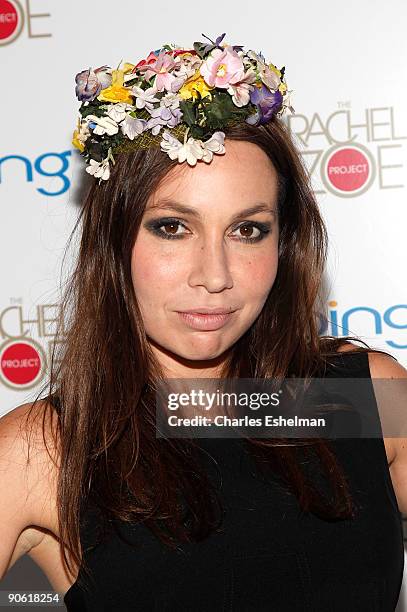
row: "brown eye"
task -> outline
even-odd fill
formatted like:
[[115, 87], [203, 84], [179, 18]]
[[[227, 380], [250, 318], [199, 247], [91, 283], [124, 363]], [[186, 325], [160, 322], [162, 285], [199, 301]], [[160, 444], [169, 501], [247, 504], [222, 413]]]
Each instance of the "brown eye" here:
[[255, 243], [259, 242], [265, 238], [270, 231], [270, 224], [265, 223], [253, 222], [246, 222], [237, 227], [233, 232], [240, 232], [236, 236], [237, 241], [248, 244]]
[[243, 235], [246, 237], [251, 237], [253, 232], [254, 227], [253, 229], [253, 227], [242, 226], [244, 227], [240, 228], [241, 232], [243, 229]]
[[186, 225], [179, 220], [175, 218], [161, 218], [159, 219], [150, 221], [145, 224], [146, 229], [147, 229], [157, 236], [161, 238], [169, 240], [176, 239], [183, 239], [185, 235], [189, 233]]
[[[240, 232], [240, 237], [250, 239], [254, 239], [259, 237], [261, 232], [260, 232], [259, 228], [256, 227], [252, 225], [243, 225], [235, 230]], [[257, 230], [257, 236], [255, 233], [254, 235], [254, 230]]]
[[173, 234], [175, 234], [177, 233], [177, 229], [179, 225], [179, 223], [173, 222], [171, 223], [169, 223], [162, 226], [163, 227], [167, 230], [170, 230], [163, 233]]

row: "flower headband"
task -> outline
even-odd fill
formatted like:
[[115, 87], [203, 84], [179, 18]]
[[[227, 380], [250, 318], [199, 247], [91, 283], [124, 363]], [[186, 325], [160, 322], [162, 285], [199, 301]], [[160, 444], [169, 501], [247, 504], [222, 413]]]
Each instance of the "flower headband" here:
[[225, 32], [214, 42], [202, 34], [210, 43], [195, 42], [192, 49], [183, 49], [174, 45], [167, 44], [136, 64], [124, 63], [123, 68], [112, 69], [105, 65], [95, 69], [89, 68], [76, 75], [76, 96], [82, 103], [80, 107], [77, 128], [74, 132], [72, 143], [85, 157], [88, 164], [86, 171], [101, 181], [110, 178], [110, 163], [115, 164], [113, 153], [158, 145], [170, 158], [193, 166], [200, 160], [209, 163], [215, 154], [224, 154], [224, 134], [221, 129], [234, 124], [244, 122], [256, 126], [269, 122], [274, 115], [281, 116], [288, 108], [294, 112], [289, 100], [291, 92], [284, 81], [285, 68], [278, 69], [271, 63], [267, 64], [263, 55], [250, 50], [244, 53], [242, 46], [222, 44]]

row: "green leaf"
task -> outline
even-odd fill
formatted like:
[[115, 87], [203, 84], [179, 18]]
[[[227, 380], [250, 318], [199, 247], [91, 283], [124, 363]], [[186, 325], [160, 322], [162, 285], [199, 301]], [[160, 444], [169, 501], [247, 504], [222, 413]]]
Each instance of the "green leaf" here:
[[103, 103], [99, 101], [94, 101], [89, 104], [89, 105], [80, 107], [80, 112], [83, 118], [91, 114], [98, 116], [96, 117], [100, 117], [104, 116], [105, 112], [106, 105]]
[[229, 124], [243, 121], [253, 111], [253, 105], [250, 103], [244, 107], [238, 107], [234, 104], [230, 95], [224, 92], [215, 92], [211, 101], [206, 98], [202, 98], [201, 103], [199, 107], [200, 113], [203, 113], [206, 119], [206, 123], [205, 127], [210, 130], [221, 129]]
[[193, 126], [196, 122], [196, 111], [194, 102], [189, 101], [185, 100], [179, 101], [179, 106], [183, 114], [182, 119], [189, 126]]
[[130, 86], [131, 88], [133, 85], [137, 85], [138, 81], [139, 81], [139, 77], [134, 77], [136, 78], [131, 79], [127, 81], [126, 80], [125, 86], [128, 87]]
[[198, 139], [202, 139], [204, 137], [205, 133], [205, 129], [202, 127], [198, 125], [192, 125], [190, 131], [190, 135], [194, 138]]
[[204, 52], [205, 47], [207, 46], [206, 43], [198, 42], [194, 42], [193, 47], [197, 54], [201, 59], [203, 59], [207, 56], [206, 55]]
[[137, 109], [139, 110], [131, 111], [129, 114], [131, 117], [140, 119], [144, 119], [149, 120], [151, 117], [150, 113], [145, 109]]
[[96, 161], [100, 162], [105, 157], [104, 152], [104, 148], [102, 145], [102, 143], [98, 142], [92, 138], [86, 142], [86, 150], [90, 157]]
[[219, 93], [213, 96], [212, 100], [205, 101], [205, 99], [202, 100], [202, 105], [206, 116], [209, 121], [218, 123], [224, 121], [226, 121], [234, 114], [236, 107], [233, 102], [230, 95], [225, 93]]

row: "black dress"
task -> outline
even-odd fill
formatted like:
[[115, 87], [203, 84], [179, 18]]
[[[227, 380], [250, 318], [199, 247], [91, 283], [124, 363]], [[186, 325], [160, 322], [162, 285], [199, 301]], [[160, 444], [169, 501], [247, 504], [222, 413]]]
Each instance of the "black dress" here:
[[[143, 611], [202, 612], [243, 612], [256, 611], [295, 612], [299, 611], [336, 612], [394, 612], [401, 587], [404, 561], [402, 522], [390, 476], [383, 439], [334, 439], [332, 444], [351, 485], [351, 492], [360, 509], [355, 519], [328, 521], [301, 510], [295, 497], [259, 473], [241, 438], [220, 439], [199, 439], [199, 445], [214, 457], [206, 465], [218, 465], [212, 476], [222, 480], [221, 492], [224, 509], [223, 530], [198, 543], [181, 544], [176, 551], [166, 548], [145, 526], [117, 524], [117, 530], [92, 549], [93, 517], [90, 509], [81, 527], [81, 539], [94, 581], [86, 593], [77, 579], [63, 599], [68, 611], [117, 612]], [[371, 377], [367, 354], [339, 353], [335, 359], [341, 367], [340, 372], [327, 370], [326, 376]], [[138, 545], [134, 548], [119, 537], [120, 532]]]

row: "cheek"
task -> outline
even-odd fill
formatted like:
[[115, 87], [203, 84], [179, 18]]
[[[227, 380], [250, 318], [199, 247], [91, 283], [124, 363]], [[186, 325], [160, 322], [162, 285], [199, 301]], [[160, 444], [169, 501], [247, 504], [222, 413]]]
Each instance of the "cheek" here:
[[151, 296], [155, 294], [165, 295], [167, 289], [173, 288], [179, 281], [182, 274], [182, 263], [175, 258], [170, 256], [166, 253], [161, 251], [148, 241], [140, 241], [133, 247], [131, 266], [131, 271], [134, 289], [138, 297]]
[[247, 292], [255, 296], [262, 296], [268, 293], [272, 286], [276, 277], [278, 266], [278, 256], [277, 251], [271, 255], [269, 254], [254, 257], [245, 262], [239, 268], [239, 285], [246, 288]]

